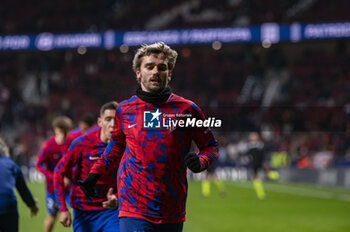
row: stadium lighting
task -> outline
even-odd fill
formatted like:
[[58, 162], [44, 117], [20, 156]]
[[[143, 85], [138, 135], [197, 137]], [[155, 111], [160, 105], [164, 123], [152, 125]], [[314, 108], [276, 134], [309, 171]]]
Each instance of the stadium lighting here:
[[212, 48], [215, 50], [220, 50], [222, 47], [222, 43], [219, 41], [214, 41], [212, 44]]
[[86, 54], [87, 50], [86, 47], [82, 46], [80, 46], [80, 48], [79, 46], [77, 50], [78, 54], [82, 55]]
[[122, 53], [126, 53], [130, 50], [129, 49], [128, 45], [124, 44], [123, 43], [120, 47], [120, 52]]
[[271, 41], [266, 39], [267, 40], [263, 40], [262, 43], [262, 47], [265, 48], [270, 48], [271, 46]]

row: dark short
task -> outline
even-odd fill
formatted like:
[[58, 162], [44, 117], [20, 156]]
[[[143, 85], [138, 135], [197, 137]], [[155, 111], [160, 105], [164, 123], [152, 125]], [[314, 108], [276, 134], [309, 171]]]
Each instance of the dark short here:
[[209, 174], [214, 174], [216, 169], [216, 162], [214, 162], [208, 167], [207, 172]]
[[256, 158], [252, 160], [251, 164], [254, 174], [257, 174], [258, 172], [262, 167], [264, 159], [262, 158]]
[[85, 211], [73, 209], [73, 230], [76, 232], [99, 231], [100, 232], [119, 232], [119, 221], [118, 216], [119, 212], [117, 207], [112, 209], [108, 209], [100, 211]]
[[12, 212], [10, 213], [0, 214], [0, 232], [18, 232], [18, 212]]
[[123, 217], [119, 219], [120, 221], [120, 232], [182, 232], [183, 228], [183, 223], [164, 223], [158, 224], [150, 222], [144, 219], [131, 217]]

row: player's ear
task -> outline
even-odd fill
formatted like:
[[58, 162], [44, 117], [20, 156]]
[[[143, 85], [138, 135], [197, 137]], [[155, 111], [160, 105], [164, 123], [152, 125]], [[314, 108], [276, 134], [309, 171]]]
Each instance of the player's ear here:
[[98, 117], [97, 122], [98, 126], [102, 127], [102, 118], [100, 117]]
[[141, 83], [141, 74], [140, 69], [136, 69], [135, 74], [136, 72], [136, 79], [139, 84]]
[[172, 73], [173, 72], [169, 72], [168, 78], [168, 82], [170, 82], [171, 81]]

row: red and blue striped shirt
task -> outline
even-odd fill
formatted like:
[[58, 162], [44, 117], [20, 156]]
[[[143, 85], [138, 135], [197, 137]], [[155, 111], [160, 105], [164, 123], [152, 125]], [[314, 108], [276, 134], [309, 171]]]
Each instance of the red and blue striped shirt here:
[[172, 93], [165, 103], [148, 103], [135, 96], [123, 102], [118, 106], [116, 114], [116, 125], [112, 134], [112, 138], [101, 158], [92, 167], [91, 172], [105, 177], [121, 158], [118, 175], [119, 217], [136, 217], [145, 219], [154, 223], [177, 223], [185, 221], [185, 209], [187, 193], [187, 169], [184, 164], [184, 158], [190, 150], [192, 141], [196, 143], [200, 150], [198, 155], [201, 162], [201, 169], [205, 170], [218, 157], [217, 143], [211, 130], [207, 127], [171, 127], [170, 121], [184, 120], [188, 117], [203, 120], [205, 119], [201, 109], [192, 102]]

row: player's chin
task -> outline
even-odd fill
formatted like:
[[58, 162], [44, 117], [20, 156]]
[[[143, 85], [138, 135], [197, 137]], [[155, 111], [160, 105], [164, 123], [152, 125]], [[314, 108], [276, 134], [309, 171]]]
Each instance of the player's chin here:
[[163, 85], [162, 85], [158, 83], [150, 86], [150, 90], [153, 92], [158, 92], [164, 89]]

